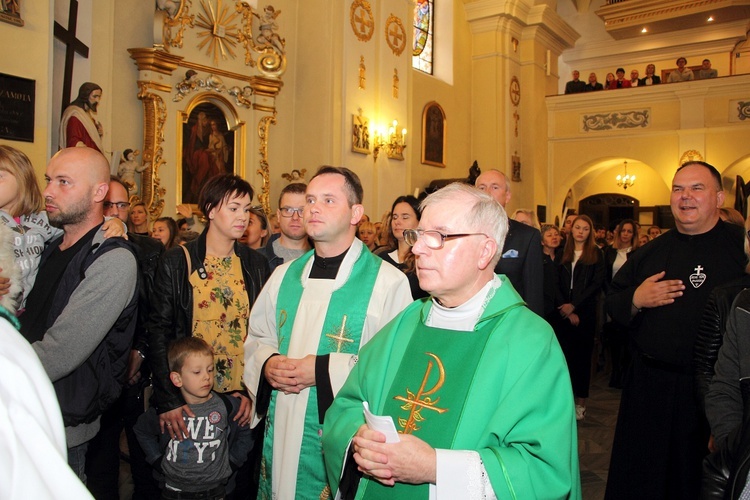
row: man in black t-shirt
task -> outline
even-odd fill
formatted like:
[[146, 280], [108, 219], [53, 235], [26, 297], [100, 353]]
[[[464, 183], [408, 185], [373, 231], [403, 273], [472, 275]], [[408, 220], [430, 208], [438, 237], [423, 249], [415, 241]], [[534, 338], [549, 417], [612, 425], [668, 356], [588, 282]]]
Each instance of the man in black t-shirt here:
[[[63, 229], [63, 235], [49, 245], [42, 256], [37, 279], [27, 299], [25, 312], [20, 317], [22, 334], [32, 344], [57, 392], [65, 424], [68, 460], [75, 473], [85, 482], [85, 456], [88, 443], [99, 431], [99, 416], [91, 416], [92, 408], [97, 407], [102, 394], [119, 388], [114, 382], [116, 366], [125, 362], [111, 348], [109, 332], [117, 336], [112, 342], [128, 343], [123, 353], [126, 359], [132, 336], [127, 339], [129, 321], [125, 316], [134, 316], [137, 275], [136, 259], [130, 249], [118, 237], [105, 241], [103, 232], [98, 230], [104, 221], [103, 202], [108, 190], [109, 164], [101, 152], [85, 147], [61, 149], [50, 161], [45, 174], [47, 185], [43, 193], [50, 224]], [[99, 372], [100, 361], [109, 358], [112, 370], [106, 373]]]
[[608, 312], [614, 321], [631, 327], [631, 344], [635, 351], [630, 369], [625, 379], [613, 446], [605, 499], [662, 498], [699, 499], [702, 456], [706, 455], [709, 434], [707, 424], [696, 403], [692, 369], [693, 345], [704, 306], [710, 292], [714, 287], [742, 276], [745, 263], [742, 228], [721, 222], [718, 211], [724, 201], [720, 173], [712, 166], [703, 162], [688, 162], [678, 169], [672, 183], [671, 208], [677, 227], [632, 254], [614, 278], [607, 299]]

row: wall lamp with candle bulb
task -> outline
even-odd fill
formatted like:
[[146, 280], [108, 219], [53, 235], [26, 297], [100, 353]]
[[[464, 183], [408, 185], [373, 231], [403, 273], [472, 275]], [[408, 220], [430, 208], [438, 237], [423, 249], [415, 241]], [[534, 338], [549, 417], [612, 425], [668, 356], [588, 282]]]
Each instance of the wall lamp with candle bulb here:
[[374, 132], [373, 149], [373, 157], [375, 162], [381, 150], [385, 151], [387, 157], [389, 158], [404, 161], [403, 151], [407, 147], [405, 139], [406, 139], [407, 129], [405, 128], [398, 130], [398, 124], [397, 120], [393, 120], [392, 124], [386, 131], [385, 127], [376, 127]]

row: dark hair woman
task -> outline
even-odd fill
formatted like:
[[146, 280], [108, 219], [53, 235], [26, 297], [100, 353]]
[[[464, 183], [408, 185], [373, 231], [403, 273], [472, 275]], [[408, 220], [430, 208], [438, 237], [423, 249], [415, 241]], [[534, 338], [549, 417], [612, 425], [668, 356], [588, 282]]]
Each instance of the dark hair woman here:
[[558, 307], [561, 318], [556, 322], [555, 331], [566, 358], [570, 374], [575, 400], [577, 421], [585, 417], [585, 400], [588, 396], [591, 370], [591, 358], [595, 335], [597, 302], [605, 279], [605, 268], [603, 256], [595, 243], [592, 220], [587, 216], [579, 215], [574, 220], [563, 253], [559, 268], [559, 286], [564, 302]]
[[174, 248], [166, 252], [159, 265], [154, 286], [154, 298], [148, 327], [151, 335], [150, 360], [153, 373], [154, 397], [162, 429], [175, 439], [187, 433], [182, 413], [192, 415], [179, 390], [171, 383], [166, 351], [170, 342], [182, 337], [191, 336], [202, 338], [213, 348], [215, 365], [213, 390], [240, 398], [239, 425], [247, 425], [251, 416], [250, 401], [246, 395], [242, 380], [244, 361], [243, 341], [247, 334], [249, 311], [270, 273], [267, 260], [258, 253], [237, 242], [247, 228], [253, 191], [250, 185], [240, 177], [232, 175], [220, 175], [212, 178], [205, 184], [199, 195], [199, 206], [208, 220], [206, 228], [196, 240]]
[[417, 229], [421, 215], [418, 199], [410, 195], [397, 197], [392, 206], [388, 241], [385, 247], [375, 252], [383, 259], [406, 273], [414, 300], [430, 295], [420, 288], [415, 268], [415, 257], [409, 245], [404, 240], [403, 233], [405, 229]]
[[170, 217], [163, 217], [156, 220], [153, 225], [152, 232], [152, 237], [162, 243], [167, 251], [178, 244], [179, 230], [176, 221]]

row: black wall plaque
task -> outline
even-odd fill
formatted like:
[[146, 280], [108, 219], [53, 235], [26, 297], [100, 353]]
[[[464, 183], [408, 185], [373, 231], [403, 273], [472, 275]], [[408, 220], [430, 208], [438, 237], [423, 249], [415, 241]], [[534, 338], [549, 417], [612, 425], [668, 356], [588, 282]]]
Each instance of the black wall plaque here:
[[35, 80], [27, 79], [0, 73], [0, 138], [28, 142], [34, 142], [35, 87]]

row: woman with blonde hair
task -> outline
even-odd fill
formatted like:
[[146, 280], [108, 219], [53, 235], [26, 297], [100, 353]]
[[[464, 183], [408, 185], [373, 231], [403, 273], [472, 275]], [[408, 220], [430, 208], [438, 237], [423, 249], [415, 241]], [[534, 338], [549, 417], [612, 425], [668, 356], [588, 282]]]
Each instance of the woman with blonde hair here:
[[537, 218], [536, 214], [533, 210], [520, 208], [515, 211], [511, 217], [512, 219], [540, 230], [540, 225]]
[[147, 209], [145, 203], [139, 202], [132, 206], [128, 220], [128, 231], [138, 235], [150, 237], [151, 234]]
[[377, 231], [374, 223], [367, 221], [360, 223], [358, 227], [357, 232], [359, 238], [372, 253], [381, 245], [379, 243]]
[[733, 208], [725, 207], [720, 208], [720, 219], [726, 222], [734, 224], [744, 228], [745, 223], [745, 219], [739, 211]]

